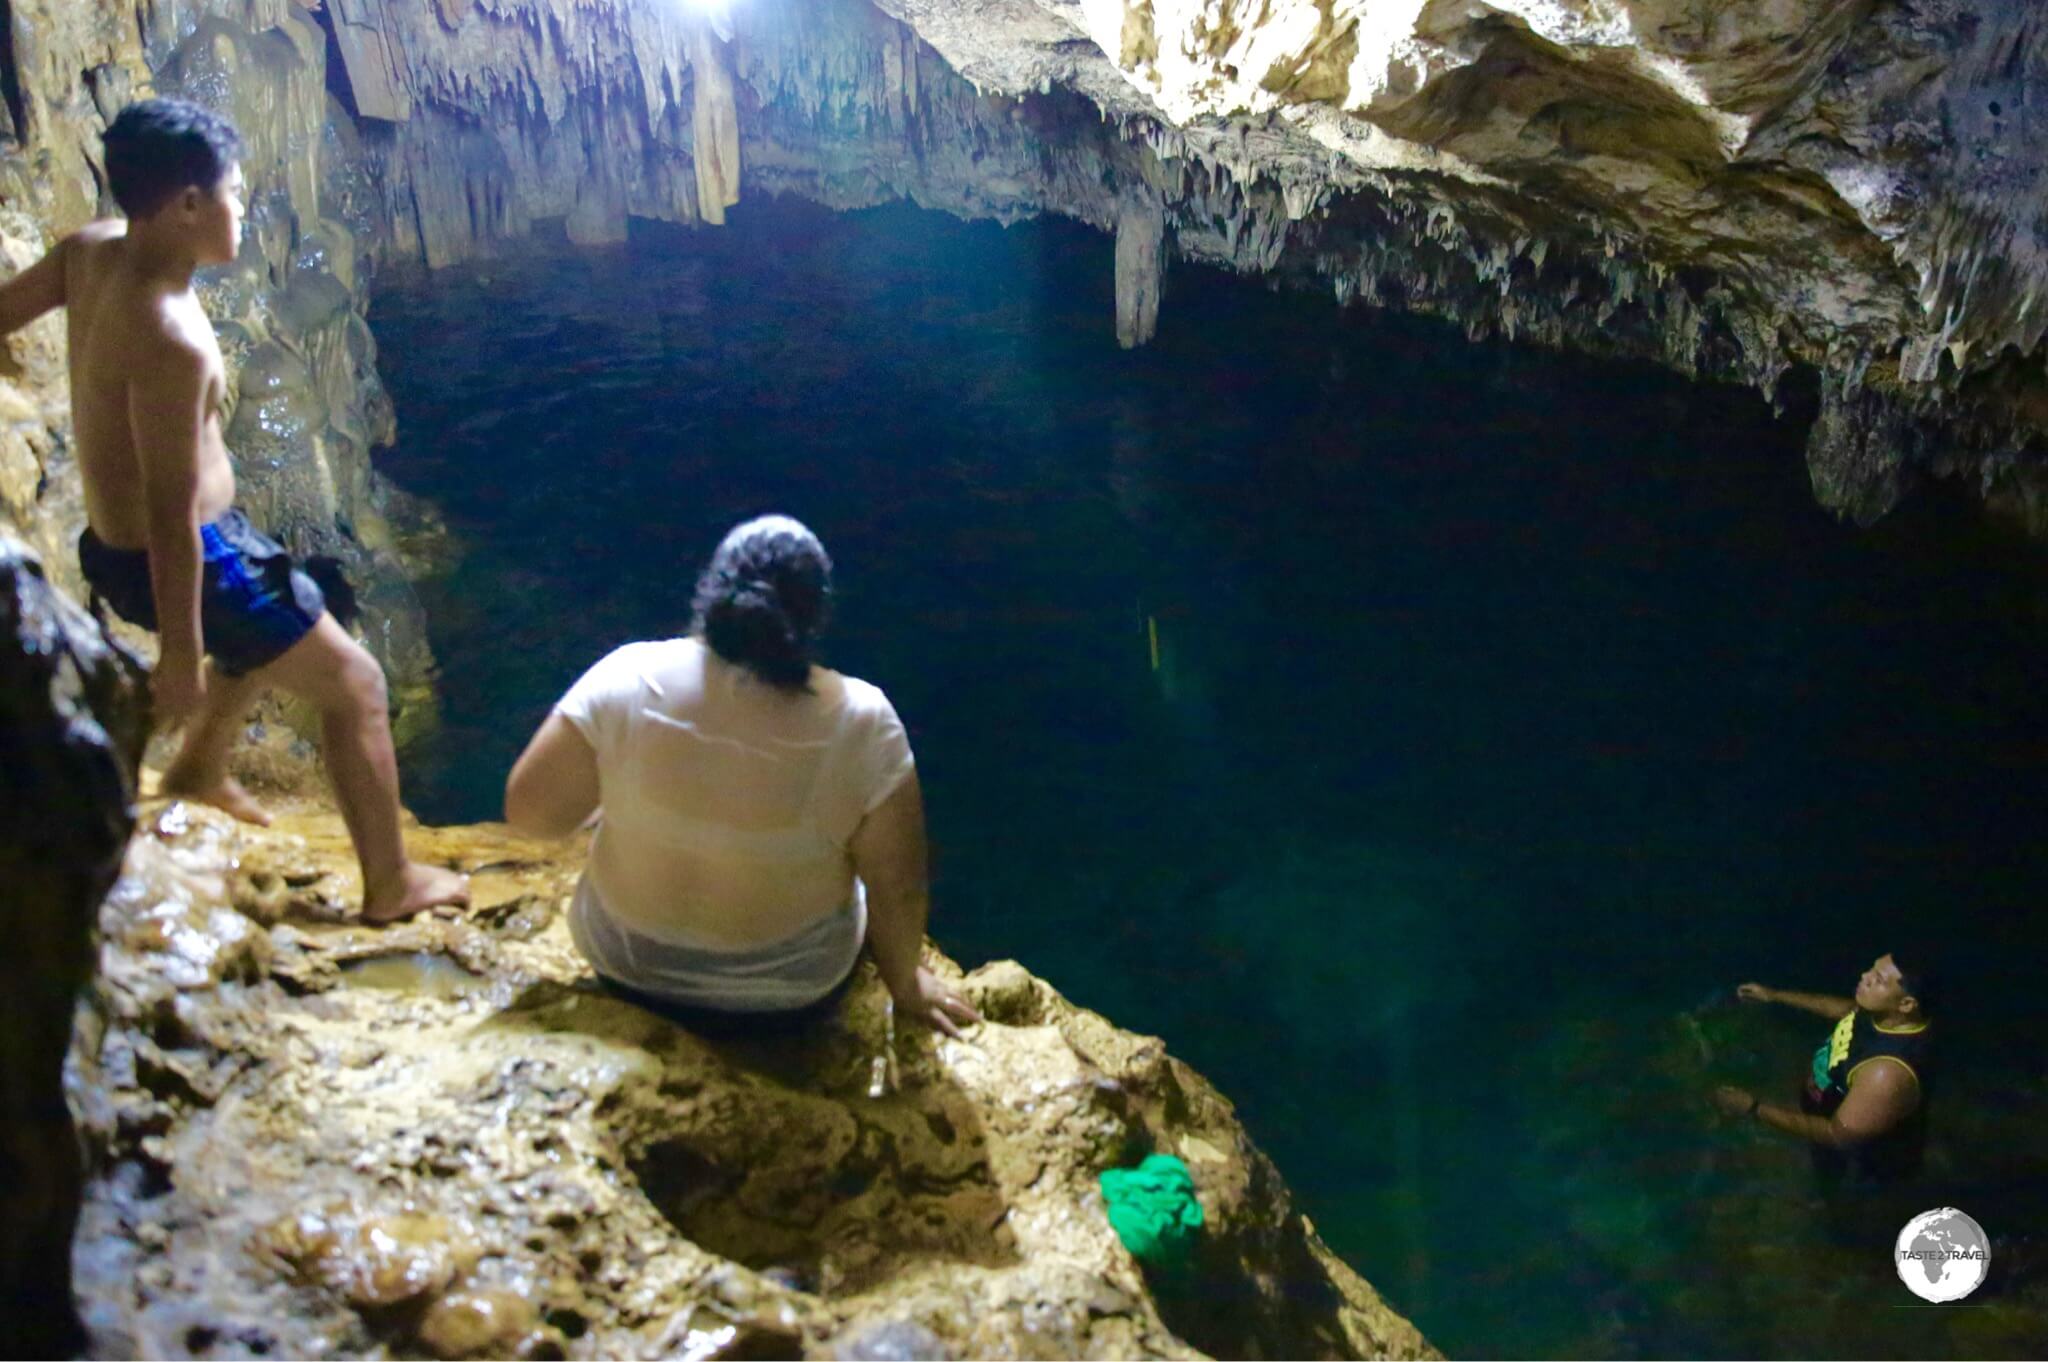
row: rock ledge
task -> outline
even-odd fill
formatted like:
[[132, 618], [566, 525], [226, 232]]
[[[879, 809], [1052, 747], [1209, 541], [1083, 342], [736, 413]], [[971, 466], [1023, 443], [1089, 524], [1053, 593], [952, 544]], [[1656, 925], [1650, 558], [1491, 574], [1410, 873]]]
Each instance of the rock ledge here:
[[[885, 994], [866, 963], [830, 1020], [792, 1037], [704, 1037], [602, 992], [570, 944], [562, 914], [582, 848], [527, 841], [498, 826], [414, 831], [425, 854], [474, 873], [477, 903], [470, 912], [374, 930], [346, 920], [357, 886], [340, 819], [320, 804], [287, 806], [274, 830], [247, 829], [203, 808], [149, 801], [101, 920], [100, 974], [74, 1048], [70, 1088], [97, 1165], [79, 1233], [78, 1284], [94, 1354], [160, 1356], [889, 1357], [1436, 1356], [1417, 1331], [1325, 1247], [1219, 1094], [1153, 1039], [1123, 1032], [1008, 961], [967, 973], [931, 954], [991, 1018], [964, 1043], [908, 1028], [889, 1042]], [[1096, 1175], [1155, 1150], [1179, 1154], [1196, 1173], [1210, 1232], [1194, 1285], [1155, 1290], [1104, 1221]]]

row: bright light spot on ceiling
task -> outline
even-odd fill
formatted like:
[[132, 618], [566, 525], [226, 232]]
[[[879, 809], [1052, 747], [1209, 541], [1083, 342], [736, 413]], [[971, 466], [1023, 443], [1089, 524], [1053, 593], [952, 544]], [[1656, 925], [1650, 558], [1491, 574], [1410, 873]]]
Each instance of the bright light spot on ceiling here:
[[731, 0], [677, 0], [681, 7], [691, 13], [704, 16], [720, 39], [729, 42], [732, 36], [731, 12]]

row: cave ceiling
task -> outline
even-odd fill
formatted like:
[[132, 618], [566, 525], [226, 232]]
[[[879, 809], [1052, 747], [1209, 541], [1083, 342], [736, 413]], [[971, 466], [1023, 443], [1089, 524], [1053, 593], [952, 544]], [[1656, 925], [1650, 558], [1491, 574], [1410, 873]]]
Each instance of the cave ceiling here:
[[[391, 99], [486, 115], [492, 102], [620, 146], [619, 211], [715, 221], [741, 183], [849, 207], [895, 195], [972, 217], [1064, 213], [1118, 234], [1118, 339], [1141, 344], [1157, 324], [1167, 260], [1192, 259], [1452, 319], [1470, 333], [1656, 359], [1696, 375], [1745, 381], [1774, 398], [1788, 372], [1819, 376], [1810, 464], [1821, 501], [1854, 520], [1874, 521], [1927, 472], [1974, 478], [1987, 498], [2032, 516], [2048, 409], [2042, 278], [2048, 261], [2038, 103], [2048, 69], [2048, 17], [2025, 0], [875, 0], [907, 33], [851, 0], [451, 0], [406, 7], [380, 5], [397, 72]], [[729, 69], [738, 91], [738, 180], [648, 187], [650, 148], [687, 139], [695, 163], [726, 159], [684, 129], [722, 107], [701, 94]], [[592, 113], [591, 96], [640, 106], [631, 126]], [[583, 171], [569, 212], [606, 190]], [[377, 13], [380, 0], [333, 0], [344, 16]]]
[[[839, 209], [903, 199], [970, 218], [1063, 214], [1116, 234], [1117, 339], [1142, 345], [1171, 305], [1170, 262], [1192, 260], [1327, 293], [1340, 304], [1398, 308], [1445, 318], [1474, 339], [1498, 338], [1655, 361], [1701, 378], [1740, 381], [1813, 414], [1807, 457], [1817, 499], [1843, 517], [1871, 523], [1928, 475], [1963, 478], [1993, 506], [2048, 534], [2048, 218], [2041, 90], [2048, 89], [2048, 6], [2030, 0], [538, 0], [19, 0], [21, 91], [8, 120], [36, 125], [61, 96], [85, 123], [92, 106], [55, 88], [84, 66], [97, 104], [145, 83], [243, 102], [267, 33], [328, 70], [353, 126], [326, 131], [319, 193], [292, 185], [294, 210], [340, 220], [375, 263], [409, 256], [437, 266], [493, 251], [553, 218], [585, 245], [621, 240], [631, 216], [712, 225], [743, 195], [795, 193]], [[105, 58], [140, 32], [148, 71]], [[91, 11], [91, 43], [52, 40]]]

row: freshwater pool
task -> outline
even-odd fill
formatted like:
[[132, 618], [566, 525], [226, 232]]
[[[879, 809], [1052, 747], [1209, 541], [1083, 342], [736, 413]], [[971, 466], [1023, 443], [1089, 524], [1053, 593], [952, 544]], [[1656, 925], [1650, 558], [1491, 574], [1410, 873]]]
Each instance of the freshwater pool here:
[[[1351, 309], [1198, 268], [1175, 268], [1153, 346], [1115, 348], [1110, 241], [1064, 221], [972, 225], [902, 206], [837, 216], [796, 202], [756, 202], [702, 232], [637, 222], [625, 248], [590, 252], [541, 241], [515, 258], [385, 280], [371, 312], [402, 430], [381, 471], [441, 507], [466, 553], [424, 591], [445, 701], [443, 729], [406, 760], [407, 801], [429, 822], [495, 818], [505, 770], [558, 693], [617, 642], [681, 630], [696, 569], [730, 523], [775, 508], [810, 522], [838, 560], [840, 596], [825, 660], [887, 689], [912, 731], [935, 838], [935, 937], [965, 964], [1011, 956], [1126, 1027], [1158, 1033], [1230, 1095], [1327, 1239], [1452, 1355], [2030, 1355], [2048, 1338], [2040, 1264], [2043, 892], [2048, 890], [2048, 566], [1938, 488], [1867, 533], [1830, 521], [1805, 486], [1801, 396], [1780, 419], [1752, 392], [1687, 384], [1667, 371], [1466, 340], [1443, 324]], [[1712, 1119], [1702, 1094], [1723, 1079], [1788, 1092], [1826, 1024], [1733, 1008], [1723, 994], [1741, 979], [1836, 992], [1907, 933], [1941, 942], [1952, 995], [1936, 1160], [1959, 1203], [1999, 1241], [1992, 1283], [1963, 1309], [1913, 1310], [1882, 1245], [1823, 1229], [1794, 1145]]]

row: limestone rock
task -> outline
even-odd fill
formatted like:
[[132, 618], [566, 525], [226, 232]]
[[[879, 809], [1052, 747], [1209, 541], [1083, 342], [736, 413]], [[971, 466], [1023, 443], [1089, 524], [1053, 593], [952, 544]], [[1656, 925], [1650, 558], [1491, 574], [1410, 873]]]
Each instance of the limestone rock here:
[[547, 1334], [540, 1332], [534, 1306], [524, 1297], [509, 1290], [453, 1291], [438, 1298], [427, 1312], [419, 1327], [419, 1339], [435, 1356], [446, 1359], [477, 1357], [532, 1356], [547, 1349]]
[[740, 195], [739, 130], [733, 77], [724, 46], [707, 22], [698, 25], [692, 33], [691, 61], [694, 92], [692, 122], [698, 213], [702, 221], [712, 225], [723, 224], [725, 208], [737, 203]]
[[1923, 457], [1926, 435], [1901, 403], [1881, 392], [1831, 380], [1824, 385], [1821, 411], [1808, 442], [1807, 461], [1815, 498], [1823, 507], [1863, 527], [1876, 523], [1905, 496], [1912, 480], [1926, 463]]
[[[415, 846], [474, 875], [475, 908], [381, 929], [352, 922], [355, 870], [340, 820], [323, 805], [287, 801], [275, 829], [242, 827], [208, 810], [152, 800], [104, 916], [101, 981], [75, 1063], [97, 1168], [77, 1252], [94, 1351], [546, 1356], [1174, 1357], [1194, 1354], [1433, 1357], [1425, 1340], [1323, 1247], [1222, 1097], [1151, 1038], [1124, 1033], [1006, 961], [965, 975], [936, 951], [926, 961], [986, 1007], [992, 1019], [961, 1042], [888, 1024], [885, 992], [866, 964], [833, 1015], [800, 1036], [698, 1035], [599, 988], [571, 945], [561, 911], [580, 867], [581, 845], [532, 842], [495, 827], [415, 831]], [[1213, 1233], [1202, 1261], [1204, 1301], [1155, 1293], [1105, 1221], [1095, 1177], [1154, 1148], [1179, 1153], [1193, 1168]], [[873, 1096], [869, 1077], [878, 1058], [893, 1057], [895, 1085]]]
[[[83, 594], [72, 541], [83, 520], [81, 492], [65, 436], [69, 423], [69, 387], [63, 319], [47, 316], [5, 339], [0, 365], [0, 530], [15, 535], [37, 554], [47, 577], [75, 594]], [[11, 206], [0, 210], [0, 270], [9, 278], [40, 258], [47, 243], [42, 226], [28, 213]]]
[[[895, 25], [860, 0], [760, 0], [732, 10], [738, 156], [746, 185], [853, 208], [898, 195], [957, 213], [1003, 219], [1057, 211], [1119, 235], [1119, 340], [1137, 344], [1152, 298], [1129, 205], [1160, 204], [1163, 251], [1329, 289], [1338, 300], [1436, 313], [1469, 332], [1659, 359], [1690, 374], [1741, 379], [1770, 394], [1795, 364], [1841, 384], [1880, 380], [1932, 444], [1886, 456], [1965, 475], [2040, 460], [2048, 382], [2038, 361], [2048, 320], [2048, 240], [2039, 211], [2048, 159], [2026, 132], [2030, 91], [2048, 74], [2048, 33], [2025, 0], [1965, 0], [1955, 5], [1746, 0], [1703, 8], [1689, 0], [1497, 0], [1469, 5], [1311, 0], [878, 0]], [[395, 237], [415, 229], [432, 263], [484, 251], [538, 219], [589, 213], [579, 195], [599, 166], [620, 177], [629, 214], [718, 221], [729, 181], [721, 46], [676, 6], [567, 5], [558, 0], [501, 0], [449, 15], [365, 0], [401, 32], [411, 97], [438, 117], [399, 128], [382, 154]], [[474, 145], [454, 168], [434, 146], [454, 126]]]
[[91, 976], [94, 915], [120, 864], [132, 819], [130, 800], [146, 708], [134, 661], [109, 644], [92, 620], [48, 582], [37, 559], [18, 542], [0, 533], [0, 886], [7, 944], [0, 979], [0, 1350], [11, 1356], [71, 1356], [81, 1343], [70, 1294], [69, 1246], [82, 1188], [79, 1149], [65, 1105], [62, 1072], [77, 997]]
[[1146, 344], [1156, 333], [1165, 269], [1164, 216], [1157, 204], [1146, 200], [1126, 208], [1117, 219], [1115, 260], [1117, 304], [1116, 327], [1119, 344], [1126, 349]]
[[[906, 197], [933, 208], [1003, 220], [1057, 211], [1119, 235], [1119, 340], [1139, 344], [1156, 306], [1150, 232], [1128, 216], [1156, 204], [1163, 220], [1156, 251], [1327, 289], [1340, 301], [1429, 312], [1486, 335], [1642, 357], [1774, 392], [1794, 366], [1818, 371], [1833, 390], [1882, 387], [1887, 418], [1854, 435], [1909, 472], [1962, 475], [1986, 489], [2038, 483], [2048, 436], [2043, 142], [2028, 131], [2048, 63], [2048, 30], [2028, 0], [1879, 0], [1853, 7], [1813, 0], [1495, 0], [1469, 5], [1268, 0], [762, 0], [716, 12], [603, 0], [341, 0], [321, 20], [287, 0], [36, 1], [18, 56], [25, 153], [0, 159], [0, 191], [61, 229], [84, 217], [95, 197], [90, 134], [123, 99], [154, 84], [219, 100], [252, 130], [252, 250], [265, 267], [254, 296], [291, 291], [293, 241], [325, 240], [323, 269], [361, 300], [360, 259], [462, 260], [556, 218], [579, 243], [617, 242], [630, 215], [716, 223], [740, 192], [796, 192], [840, 208]], [[304, 351], [330, 421], [301, 444], [331, 495], [294, 508], [286, 539], [399, 581], [398, 567], [352, 530], [384, 512], [365, 454], [384, 430], [359, 318], [293, 307], [238, 313], [248, 347], [271, 339]], [[15, 524], [52, 550], [66, 537], [44, 526], [77, 513], [58, 475]], [[1815, 466], [1839, 463], [1843, 422], [1878, 409], [1856, 402], [1816, 435]], [[0, 447], [0, 488], [21, 501], [27, 434]], [[325, 107], [327, 68], [352, 94], [359, 121]]]

